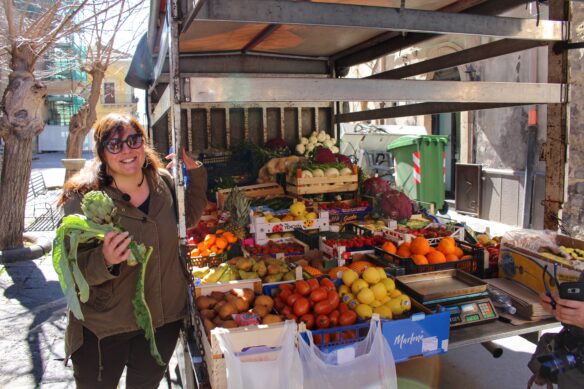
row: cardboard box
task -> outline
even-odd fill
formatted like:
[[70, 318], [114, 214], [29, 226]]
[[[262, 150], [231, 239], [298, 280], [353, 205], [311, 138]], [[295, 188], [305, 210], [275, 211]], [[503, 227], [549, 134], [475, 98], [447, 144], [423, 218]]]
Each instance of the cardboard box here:
[[[554, 261], [536, 252], [519, 247], [509, 243], [503, 242], [500, 249], [499, 264], [499, 277], [504, 278], [511, 279], [528, 287], [538, 293], [545, 292], [544, 279], [543, 273], [545, 265], [552, 275], [554, 271]], [[557, 278], [560, 283], [564, 282], [577, 281], [581, 274], [580, 270], [566, 263], [558, 263], [557, 272]], [[584, 249], [584, 241], [561, 235], [558, 235], [556, 241], [557, 245], [562, 245], [568, 247]], [[552, 278], [546, 274], [545, 279], [552, 291], [558, 290]]]
[[306, 230], [317, 229], [321, 231], [330, 231], [329, 213], [325, 211], [318, 212], [318, 218], [314, 219], [295, 221], [282, 221], [274, 223], [268, 223], [264, 217], [254, 217], [252, 211], [251, 218], [252, 224], [249, 231], [253, 232], [256, 244], [264, 244], [268, 242], [268, 234], [277, 233], [292, 232], [297, 228]]

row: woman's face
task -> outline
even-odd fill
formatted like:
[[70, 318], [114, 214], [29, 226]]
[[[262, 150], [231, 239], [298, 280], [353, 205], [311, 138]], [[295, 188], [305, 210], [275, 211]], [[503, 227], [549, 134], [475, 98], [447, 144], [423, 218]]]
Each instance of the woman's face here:
[[144, 140], [139, 132], [129, 125], [125, 125], [121, 132], [114, 133], [106, 140], [104, 153], [105, 155], [105, 162], [111, 175], [128, 176], [141, 176], [141, 170], [145, 160]]

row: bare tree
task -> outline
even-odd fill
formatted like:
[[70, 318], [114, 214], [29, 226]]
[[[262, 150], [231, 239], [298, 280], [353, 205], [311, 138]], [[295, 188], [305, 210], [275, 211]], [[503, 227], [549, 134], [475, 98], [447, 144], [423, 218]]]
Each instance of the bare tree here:
[[[116, 6], [110, 7], [108, 11], [100, 14], [95, 6], [93, 12], [95, 16], [88, 31], [83, 35], [86, 39], [83, 45], [87, 47], [87, 55], [82, 61], [81, 67], [91, 78], [89, 92], [85, 104], [81, 106], [78, 112], [71, 117], [66, 150], [66, 158], [81, 158], [83, 142], [97, 118], [96, 109], [101, 92], [101, 86], [106, 72], [111, 63], [124, 56], [123, 48], [115, 50], [114, 45], [121, 29], [129, 19], [135, 16], [144, 7], [143, 2], [134, 0], [133, 4], [128, 0], [121, 0]], [[125, 45], [129, 47], [137, 38], [137, 32], [126, 38]], [[74, 172], [68, 168], [65, 179], [67, 180]]]
[[0, 135], [5, 144], [2, 168], [2, 184], [0, 188], [0, 213], [4, 221], [0, 224], [0, 249], [7, 249], [22, 246], [22, 239], [27, 192], [32, 162], [32, 146], [34, 138], [43, 130], [45, 124], [43, 114], [47, 92], [46, 86], [35, 77], [34, 70], [38, 60], [61, 39], [79, 30], [88, 21], [80, 16], [80, 11], [89, 4], [90, 0], [69, 1], [53, 0], [22, 1], [2, 0], [2, 9], [0, 15], [6, 28], [0, 31], [4, 35], [0, 42], [6, 42], [0, 48], [1, 52], [9, 57], [8, 61], [10, 72], [7, 85], [0, 106]]

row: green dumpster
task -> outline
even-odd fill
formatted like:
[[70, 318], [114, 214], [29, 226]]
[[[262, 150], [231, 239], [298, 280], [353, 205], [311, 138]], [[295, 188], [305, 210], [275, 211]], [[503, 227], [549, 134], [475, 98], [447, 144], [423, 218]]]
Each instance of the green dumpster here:
[[395, 159], [396, 183], [411, 199], [424, 203], [431, 203], [442, 213], [446, 213], [448, 209], [445, 199], [445, 146], [448, 142], [448, 136], [430, 135], [407, 135], [396, 139], [388, 145], [388, 149], [393, 155]]

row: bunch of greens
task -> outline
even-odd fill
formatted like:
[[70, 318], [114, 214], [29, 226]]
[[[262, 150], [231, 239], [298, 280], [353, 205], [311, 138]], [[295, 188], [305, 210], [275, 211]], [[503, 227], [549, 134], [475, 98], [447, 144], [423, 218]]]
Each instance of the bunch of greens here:
[[[53, 265], [57, 274], [69, 308], [75, 317], [80, 320], [85, 320], [79, 304], [89, 301], [89, 286], [78, 265], [77, 254], [79, 244], [95, 241], [103, 241], [105, 235], [111, 231], [122, 232], [122, 228], [114, 224], [114, 220], [117, 210], [112, 200], [106, 193], [99, 191], [91, 191], [84, 196], [81, 206], [84, 215], [70, 215], [65, 217], [56, 232], [56, 237], [53, 243]], [[165, 366], [156, 346], [151, 316], [144, 294], [144, 282], [147, 265], [153, 249], [132, 241], [128, 247], [131, 254], [127, 261], [130, 266], [140, 265], [140, 275], [137, 282], [135, 295], [132, 300], [136, 321], [139, 327], [145, 331], [145, 337], [149, 341], [151, 354], [160, 365]], [[69, 245], [64, 244], [67, 237], [69, 241]]]

